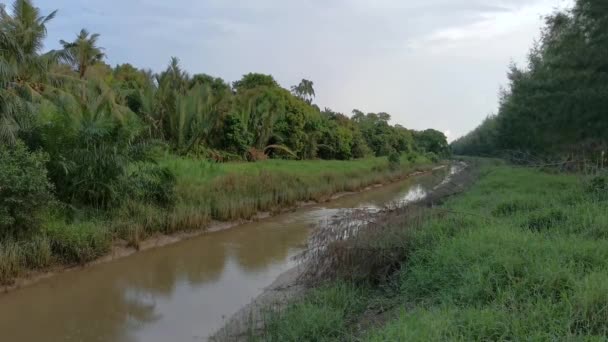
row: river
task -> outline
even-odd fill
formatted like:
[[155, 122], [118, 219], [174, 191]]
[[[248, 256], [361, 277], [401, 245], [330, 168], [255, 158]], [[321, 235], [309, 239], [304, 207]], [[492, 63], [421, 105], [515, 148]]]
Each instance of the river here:
[[327, 203], [301, 208], [295, 211], [225, 230], [206, 234], [171, 245], [141, 252], [126, 258], [73, 271], [58, 274], [30, 286], [0, 295], [0, 341], [106, 341], [119, 342], [160, 341], [205, 341], [207, 337], [220, 328], [229, 316], [248, 303], [278, 276], [295, 265], [293, 258], [305, 245], [311, 226], [348, 208], [379, 208], [390, 202], [409, 200], [423, 195], [443, 180], [448, 170], [438, 170], [430, 174], [416, 176], [400, 182], [360, 193], [346, 196]]

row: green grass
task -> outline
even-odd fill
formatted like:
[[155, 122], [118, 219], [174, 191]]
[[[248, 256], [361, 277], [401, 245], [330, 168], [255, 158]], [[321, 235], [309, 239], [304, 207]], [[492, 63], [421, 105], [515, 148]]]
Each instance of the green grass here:
[[171, 169], [177, 176], [176, 194], [178, 199], [167, 226], [168, 231], [182, 230], [185, 226], [194, 229], [206, 226], [210, 220], [226, 221], [252, 218], [256, 213], [264, 211], [273, 211], [294, 205], [302, 201], [322, 201], [339, 192], [346, 191], [355, 191], [372, 184], [393, 180], [419, 169], [428, 169], [432, 163], [421, 156], [413, 163], [403, 162], [399, 169], [390, 169], [386, 158], [373, 158], [349, 161], [335, 161], [313, 160], [300, 161], [280, 160], [269, 160], [252, 163], [232, 163], [218, 164], [190, 159], [171, 157], [163, 159], [161, 164]]
[[[326, 333], [323, 327], [308, 326], [301, 340], [426, 341], [464, 341], [561, 340], [602, 341], [608, 339], [608, 202], [604, 196], [588, 191], [585, 176], [548, 174], [536, 170], [499, 166], [487, 166], [477, 184], [465, 193], [451, 199], [442, 206], [450, 212], [430, 217], [418, 227], [392, 227], [392, 229], [408, 229], [407, 241], [401, 241], [408, 249], [408, 255], [399, 269], [387, 283], [376, 285], [365, 299], [368, 307], [379, 301], [390, 303], [391, 317], [385, 324], [360, 331], [358, 322], [365, 319], [357, 309], [342, 314], [343, 320], [332, 324], [341, 327], [342, 334]], [[297, 302], [271, 319], [268, 327], [283, 326], [282, 330], [268, 329], [264, 335], [266, 340], [276, 340], [279, 333], [287, 336], [290, 329], [300, 333], [304, 312], [299, 312]], [[308, 312], [330, 311], [335, 308], [327, 302], [308, 308]]]

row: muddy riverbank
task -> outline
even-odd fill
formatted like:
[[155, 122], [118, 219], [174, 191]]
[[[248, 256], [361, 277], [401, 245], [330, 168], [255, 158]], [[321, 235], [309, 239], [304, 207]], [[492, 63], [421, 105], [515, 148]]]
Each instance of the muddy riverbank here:
[[[272, 284], [265, 288], [262, 293], [227, 320], [224, 326], [212, 335], [210, 340], [220, 342], [247, 341], [251, 336], [261, 329], [269, 310], [279, 310], [291, 301], [303, 295], [311, 288], [301, 280], [301, 276], [310, 265], [298, 264], [277, 277]], [[457, 163], [452, 166], [449, 174], [438, 184], [422, 196], [401, 205], [412, 205], [432, 207], [439, 204], [448, 198], [464, 191], [474, 182], [477, 177], [476, 170], [472, 167], [463, 163]], [[391, 209], [386, 208], [379, 211], [374, 215], [391, 215]]]

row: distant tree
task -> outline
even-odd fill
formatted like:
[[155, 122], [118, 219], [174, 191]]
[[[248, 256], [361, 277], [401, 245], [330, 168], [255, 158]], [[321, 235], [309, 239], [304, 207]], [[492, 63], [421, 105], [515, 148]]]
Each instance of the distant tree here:
[[233, 89], [236, 91], [242, 91], [259, 87], [265, 86], [266, 87], [278, 87], [279, 85], [271, 75], [260, 74], [258, 73], [250, 73], [243, 76], [241, 80], [233, 82]]
[[63, 51], [61, 51], [60, 56], [65, 62], [73, 66], [78, 73], [80, 78], [84, 77], [89, 67], [103, 60], [106, 55], [102, 52], [103, 48], [97, 46], [97, 41], [100, 35], [98, 34], [90, 34], [86, 29], [82, 29], [77, 36], [76, 40], [72, 42], [60, 41], [63, 47]]
[[415, 142], [419, 149], [424, 152], [431, 152], [439, 156], [444, 156], [449, 155], [450, 151], [446, 136], [442, 132], [432, 129], [428, 129], [420, 132], [415, 132], [414, 136]]
[[314, 84], [311, 80], [302, 79], [302, 81], [296, 86], [291, 86], [291, 90], [294, 95], [309, 104], [311, 104], [314, 97], [315, 97]]

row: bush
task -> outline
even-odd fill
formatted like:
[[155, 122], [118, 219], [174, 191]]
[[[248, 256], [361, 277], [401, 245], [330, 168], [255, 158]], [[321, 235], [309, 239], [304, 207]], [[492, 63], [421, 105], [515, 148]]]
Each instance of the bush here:
[[388, 155], [389, 167], [392, 170], [397, 170], [400, 166], [400, 159], [401, 157], [399, 153], [395, 151], [393, 151]]
[[30, 152], [24, 144], [20, 142], [10, 147], [0, 145], [0, 235], [7, 235], [14, 234], [19, 235], [36, 229], [39, 224], [39, 213], [44, 210], [52, 199], [51, 191], [52, 187], [48, 179], [45, 164], [48, 160], [47, 154], [39, 152]]
[[425, 152], [425, 157], [429, 159], [431, 162], [435, 163], [439, 162], [440, 158], [439, 157], [436, 153], [432, 152], [427, 152], [426, 154]]
[[174, 189], [176, 181], [176, 177], [168, 168], [159, 166], [155, 164], [144, 163], [137, 166], [137, 169], [129, 174], [124, 180], [125, 184], [128, 189], [129, 197], [147, 203], [152, 203], [164, 206], [171, 206], [175, 201], [175, 194]]

